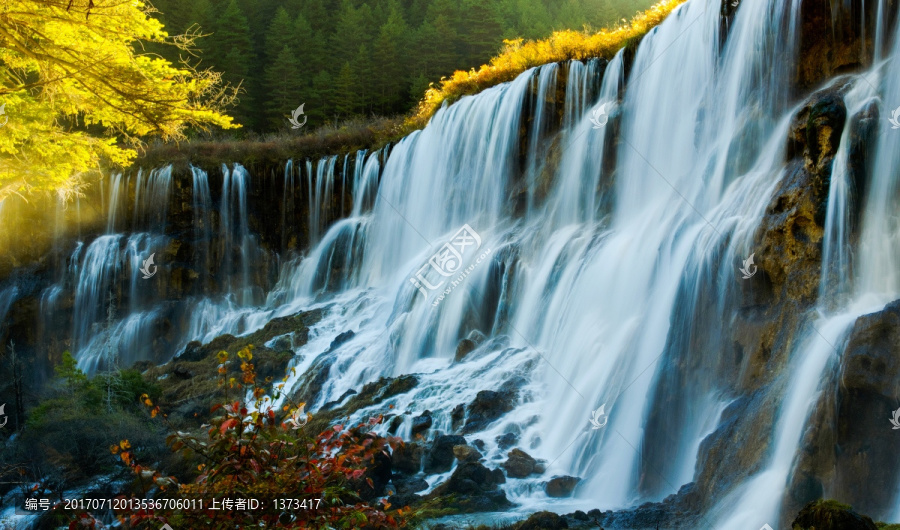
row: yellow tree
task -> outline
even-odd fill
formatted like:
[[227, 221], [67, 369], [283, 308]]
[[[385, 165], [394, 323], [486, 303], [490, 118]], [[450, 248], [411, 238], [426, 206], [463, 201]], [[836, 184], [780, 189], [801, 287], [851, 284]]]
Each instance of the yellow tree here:
[[177, 65], [144, 50], [147, 43], [178, 46], [190, 60], [196, 34], [168, 36], [160, 22], [151, 17], [153, 7], [137, 0], [0, 0], [0, 113], [0, 201], [11, 194], [55, 192], [66, 198], [78, 192], [85, 182], [85, 176], [103, 164], [126, 166], [132, 162], [143, 139], [153, 134], [167, 140], [180, 140], [188, 128], [236, 127], [222, 111], [234, 98], [234, 89], [223, 84], [220, 73], [195, 68], [186, 60]]

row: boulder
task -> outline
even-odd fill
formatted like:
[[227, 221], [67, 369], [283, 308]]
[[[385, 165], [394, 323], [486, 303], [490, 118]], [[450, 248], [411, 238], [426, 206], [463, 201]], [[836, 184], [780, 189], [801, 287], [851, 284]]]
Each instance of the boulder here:
[[810, 503], [803, 508], [794, 520], [791, 526], [792, 530], [878, 530], [875, 524], [870, 517], [859, 514], [852, 510], [850, 506], [844, 505], [832, 500], [819, 500]]
[[453, 453], [455, 458], [460, 462], [478, 461], [482, 458], [482, 454], [474, 447], [467, 445], [458, 445], [453, 447]]
[[415, 474], [421, 470], [425, 450], [423, 446], [416, 442], [406, 442], [395, 449], [392, 454], [392, 468], [400, 473]]
[[501, 465], [506, 471], [508, 476], [512, 478], [523, 478], [535, 473], [535, 468], [537, 461], [525, 452], [519, 449], [514, 449], [508, 453], [508, 460]]
[[431, 499], [442, 498], [447, 501], [443, 506], [464, 513], [505, 510], [512, 506], [499, 484], [504, 483], [503, 473], [497, 469], [490, 470], [478, 462], [466, 462], [459, 465], [448, 480], [435, 488], [426, 498]]
[[567, 497], [571, 496], [576, 486], [581, 480], [580, 478], [569, 476], [560, 476], [554, 477], [545, 485], [545, 491], [548, 496], [556, 498]]
[[504, 450], [512, 447], [518, 443], [518, 436], [514, 433], [508, 432], [504, 434], [496, 437], [495, 440], [498, 445], [500, 449]]
[[413, 420], [411, 432], [414, 437], [418, 434], [427, 431], [431, 427], [433, 422], [430, 411], [426, 411], [421, 415], [413, 418]]
[[568, 529], [569, 526], [565, 518], [555, 513], [547, 511], [533, 513], [529, 518], [524, 521], [517, 524], [513, 527], [516, 530], [553, 530]]
[[467, 406], [467, 417], [465, 425], [463, 428], [463, 434], [467, 434], [483, 430], [504, 414], [512, 410], [517, 399], [517, 392], [509, 390], [497, 392], [488, 390], [482, 390], [477, 394], [475, 399]]
[[453, 450], [454, 446], [462, 445], [466, 445], [466, 441], [464, 437], [459, 435], [440, 435], [433, 441], [430, 449], [427, 455], [424, 469], [427, 474], [438, 473], [449, 471], [451, 468], [455, 457]]
[[477, 345], [475, 342], [469, 339], [463, 339], [459, 341], [457, 346], [455, 356], [454, 358], [455, 362], [459, 362], [463, 360], [469, 353], [476, 349]]
[[396, 490], [396, 494], [401, 495], [421, 492], [428, 489], [429, 485], [422, 477], [405, 477], [401, 475], [394, 474], [392, 478], [392, 482], [394, 485]]

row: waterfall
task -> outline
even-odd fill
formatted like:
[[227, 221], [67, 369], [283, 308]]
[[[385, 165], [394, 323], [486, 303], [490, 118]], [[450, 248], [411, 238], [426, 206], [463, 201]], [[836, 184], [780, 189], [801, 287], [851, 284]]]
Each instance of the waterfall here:
[[[74, 289], [73, 350], [84, 369], [103, 369], [110, 349], [125, 360], [160, 358], [160, 348], [252, 332], [273, 319], [320, 307], [324, 317], [310, 329], [308, 342], [296, 346], [286, 390], [297, 390], [307, 377], [322, 377], [321, 391], [307, 404], [312, 411], [378, 378], [417, 373], [416, 388], [353, 414], [352, 422], [390, 406], [414, 416], [429, 410], [433, 433], [454, 431], [453, 410], [471, 403], [483, 389], [511, 394], [510, 410], [494, 422], [464, 432], [470, 442], [481, 439], [486, 466], [497, 467], [508, 455], [500, 436], [513, 436], [518, 447], [547, 462], [547, 474], [508, 481], [503, 489], [524, 510], [622, 509], [664, 499], [700, 477], [703, 443], [722, 429], [726, 410], [752, 392], [765, 397], [774, 419], [758, 428], [772, 439], [753, 469], [724, 470], [737, 478], [703, 516], [716, 529], [776, 527], [810, 420], [858, 318], [900, 297], [900, 231], [897, 169], [900, 165], [900, 132], [879, 134], [863, 196], [851, 173], [851, 118], [869, 105], [900, 105], [900, 40], [867, 71], [831, 81], [848, 112], [828, 184], [818, 296], [784, 350], [784, 368], [740, 389], [729, 371], [746, 370], [749, 360], [724, 358], [735, 349], [730, 327], [757, 308], [737, 307], [750, 290], [766, 290], [765, 275], [744, 280], [735, 265], [753, 254], [771, 202], [791, 172], [786, 142], [801, 104], [790, 82], [797, 68], [800, 0], [743, 0], [724, 33], [720, 1], [688, 0], [645, 37], [631, 57], [621, 50], [609, 61], [595, 59], [532, 67], [512, 80], [440, 108], [426, 127], [383, 149], [346, 154], [327, 158], [286, 162], [268, 206], [282, 224], [268, 240], [254, 231], [264, 215], [251, 208], [262, 187], [244, 166], [222, 164], [221, 197], [214, 201], [206, 171], [192, 166], [192, 224], [183, 228], [195, 238], [192, 258], [209, 276], [177, 309], [185, 315], [168, 338], [159, 329], [171, 317], [159, 295], [169, 286], [139, 277], [142, 260], [167, 248], [167, 218], [173, 195], [172, 166], [110, 178], [105, 234], [76, 243], [61, 281], [42, 293], [41, 308], [52, 312], [67, 285]], [[542, 483], [555, 474], [580, 477], [574, 498], [550, 501]], [[264, 282], [256, 263], [277, 253], [278, 276]], [[17, 295], [14, 287], [0, 291], [0, 318]], [[880, 18], [888, 3], [879, 0], [876, 38], [889, 31]], [[602, 408], [608, 416], [601, 429], [588, 420]], [[325, 354], [324, 373], [304, 374]], [[121, 232], [130, 210], [132, 231]], [[117, 305], [110, 319], [109, 293]], [[399, 432], [411, 432], [408, 417]]]

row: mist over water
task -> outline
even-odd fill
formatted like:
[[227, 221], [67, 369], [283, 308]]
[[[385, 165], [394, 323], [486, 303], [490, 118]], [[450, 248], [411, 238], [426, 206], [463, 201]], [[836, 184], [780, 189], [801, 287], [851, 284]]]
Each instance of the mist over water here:
[[[753, 237], [780, 181], [785, 178], [785, 139], [800, 102], [791, 99], [789, 81], [796, 58], [799, 0], [743, 0], [723, 41], [719, 2], [689, 0], [643, 40], [626, 75], [624, 57], [533, 68], [511, 81], [440, 109], [427, 127], [382, 150], [313, 161], [286, 161], [281, 188], [282, 247], [301, 229], [286, 225], [302, 196], [307, 199], [310, 248], [304, 255], [279, 254], [277, 282], [265, 293], [251, 269], [264, 253], [248, 219], [247, 190], [253, 175], [243, 166], [222, 164], [221, 202], [213, 204], [207, 172], [192, 167], [193, 237], [199, 241], [192, 258], [204, 269], [218, 262], [224, 281], [183, 302], [186, 323], [176, 345], [254, 331], [273, 318], [323, 306], [325, 315], [296, 352], [289, 390], [341, 332], [354, 331], [353, 337], [335, 349], [327, 380], [310, 411], [382, 376], [421, 373], [417, 387], [353, 418], [381, 412], [390, 404], [412, 416], [431, 410], [435, 431], [451, 432], [451, 412], [457, 405], [470, 403], [480, 390], [519, 389], [515, 408], [485, 430], [468, 436], [485, 442], [484, 456], [494, 467], [506, 457], [495, 438], [515, 432], [524, 451], [548, 463], [546, 476], [510, 481], [503, 487], [522, 512], [620, 509], [662, 499], [694, 480], [701, 442], [716, 429], [735, 392], [721, 370], [727, 328], [738, 311], [733, 299], [743, 280], [737, 266], [754, 252]], [[849, 127], [845, 127], [830, 183], [818, 308], [809, 325], [798, 331], [786, 370], [772, 387], [779, 405], [770, 429], [773, 442], [759, 471], [747, 477], [705, 515], [711, 528], [775, 526], [807, 422], [828, 370], [839, 358], [855, 319], [900, 297], [900, 224], [897, 219], [900, 132], [879, 134], [857, 243], [850, 241]], [[173, 187], [171, 166], [110, 179], [106, 234], [76, 246], [59, 281], [40, 300], [51, 311], [63, 286], [75, 286], [73, 349], [80, 366], [88, 371], [160, 356], [152, 347], [161, 308], [139, 269], [155, 251], [160, 274], [167, 274], [161, 256], [172, 239], [166, 230], [166, 209]], [[885, 108], [900, 104], [900, 38], [894, 37], [893, 49], [867, 72], [841, 79], [848, 120], [873, 98]], [[440, 301], [440, 290], [420, 292], [413, 279], [465, 224], [480, 236], [478, 250], [462, 255], [459, 270], [471, 271]], [[555, 474], [582, 477], [574, 499], [549, 500], [540, 483]], [[109, 313], [108, 294], [125, 277], [130, 284], [127, 302]], [[462, 362], [453, 361], [460, 339], [484, 336]], [[557, 109], [549, 96], [566, 85], [560, 128], [552, 126]], [[16, 286], [0, 291], [0, 317], [16, 298]], [[609, 423], [597, 430], [587, 420], [603, 404]], [[679, 361], [694, 367], [686, 381], [668, 370]], [[132, 221], [122, 218], [126, 200], [134, 204]], [[696, 347], [696, 334], [708, 334], [703, 349]], [[342, 219], [328, 218], [338, 200]], [[523, 127], [529, 151], [519, 153]], [[409, 433], [409, 418], [397, 433]]]

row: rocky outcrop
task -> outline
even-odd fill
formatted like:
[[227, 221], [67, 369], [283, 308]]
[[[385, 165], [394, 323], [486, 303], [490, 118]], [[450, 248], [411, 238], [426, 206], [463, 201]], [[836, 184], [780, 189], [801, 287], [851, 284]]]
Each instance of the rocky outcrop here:
[[458, 513], [468, 513], [504, 510], [513, 506], [499, 485], [505, 482], [502, 472], [496, 469], [490, 470], [478, 462], [466, 462], [459, 465], [448, 480], [434, 489], [426, 498], [431, 499], [442, 499], [441, 505], [445, 509], [450, 509]]
[[500, 391], [481, 390], [467, 408], [466, 422], [463, 428], [463, 435], [483, 430], [494, 421], [513, 409], [519, 394], [513, 385], [505, 384]]
[[803, 508], [794, 520], [791, 526], [792, 530], [878, 530], [875, 524], [869, 516], [862, 515], [852, 510], [850, 506], [831, 501], [818, 500], [810, 503]]
[[821, 399], [810, 419], [811, 426], [804, 439], [795, 474], [785, 504], [789, 513], [817, 498], [829, 496], [851, 504], [867, 514], [888, 517], [898, 493], [896, 471], [900, 466], [900, 453], [896, 450], [895, 433], [890, 422], [900, 394], [900, 300], [890, 303], [881, 311], [859, 317], [851, 329], [845, 350], [839, 366], [832, 374]]

